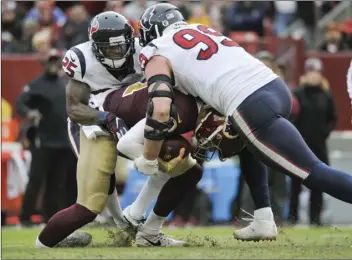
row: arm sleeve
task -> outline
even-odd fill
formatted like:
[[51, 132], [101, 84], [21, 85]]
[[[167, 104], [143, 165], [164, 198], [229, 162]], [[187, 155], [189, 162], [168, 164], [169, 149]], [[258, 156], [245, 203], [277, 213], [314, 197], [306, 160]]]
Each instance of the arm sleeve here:
[[117, 145], [117, 150], [124, 155], [132, 160], [136, 159], [138, 157], [143, 154], [144, 148], [144, 131], [146, 119], [143, 119], [140, 121], [129, 130], [119, 141]]

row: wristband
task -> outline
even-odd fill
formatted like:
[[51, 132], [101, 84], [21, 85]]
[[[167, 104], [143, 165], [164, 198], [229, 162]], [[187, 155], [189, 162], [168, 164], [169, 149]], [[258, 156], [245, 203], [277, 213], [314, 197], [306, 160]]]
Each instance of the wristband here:
[[110, 112], [106, 112], [100, 111], [97, 114], [98, 124], [101, 125], [105, 125], [107, 122], [107, 117], [109, 113]]

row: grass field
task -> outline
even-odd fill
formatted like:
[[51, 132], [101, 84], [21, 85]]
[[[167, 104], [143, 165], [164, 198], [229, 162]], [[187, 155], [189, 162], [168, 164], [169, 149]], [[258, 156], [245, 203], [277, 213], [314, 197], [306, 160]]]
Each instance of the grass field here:
[[274, 242], [241, 242], [234, 240], [232, 236], [233, 227], [214, 227], [212, 228], [201, 228], [172, 230], [164, 229], [165, 233], [173, 235], [175, 237], [185, 239], [189, 243], [189, 247], [181, 248], [138, 248], [134, 246], [130, 248], [122, 248], [116, 247], [116, 243], [112, 238], [111, 231], [109, 232], [104, 228], [93, 228], [87, 229], [93, 236], [93, 242], [89, 247], [85, 248], [35, 249], [34, 244], [35, 239], [39, 232], [39, 229], [28, 229], [20, 230], [8, 229], [2, 230], [2, 259], [23, 259], [27, 258], [36, 259], [52, 259], [56, 258], [65, 259], [71, 259], [84, 258], [88, 259], [121, 258], [147, 258], [151, 259], [162, 258], [203, 258], [216, 258], [220, 259], [231, 258], [243, 259], [246, 258], [274, 258], [278, 259], [289, 258], [325, 258], [352, 259], [352, 229], [334, 228], [319, 228], [315, 229], [307, 228], [284, 228], [280, 230], [280, 235], [278, 240]]

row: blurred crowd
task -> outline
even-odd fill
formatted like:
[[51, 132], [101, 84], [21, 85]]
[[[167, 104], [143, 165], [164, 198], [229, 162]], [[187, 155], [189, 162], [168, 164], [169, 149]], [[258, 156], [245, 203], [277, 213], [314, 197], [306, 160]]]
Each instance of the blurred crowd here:
[[[137, 25], [143, 10], [157, 1], [144, 0], [130, 1], [51, 1], [22, 2], [11, 0], [3, 0], [2, 5], [2, 32], [1, 47], [3, 53], [21, 53], [44, 52], [53, 47], [61, 49], [67, 49], [88, 39], [87, 28], [91, 18], [98, 13], [105, 10], [112, 10], [121, 13], [127, 17], [135, 28], [136, 35], [138, 34]], [[170, 0], [169, 2], [179, 7], [185, 18], [190, 23], [202, 23], [220, 31], [227, 35], [231, 32], [252, 32], [257, 36], [285, 36], [289, 26], [298, 19], [303, 20], [303, 25], [310, 35], [313, 35], [317, 19], [332, 10], [340, 1], [229, 1], [225, 0], [219, 1], [210, 0], [202, 1]], [[352, 20], [339, 24], [329, 24], [326, 29], [325, 42], [318, 48], [322, 50], [334, 53], [343, 50], [352, 49]], [[312, 37], [304, 37], [309, 45]]]
[[[67, 178], [74, 175], [76, 160], [70, 149], [67, 137], [51, 131], [54, 129], [39, 129], [37, 121], [45, 122], [49, 125], [62, 122], [60, 131], [66, 134], [65, 81], [61, 76], [60, 63], [62, 53], [49, 53], [54, 48], [64, 50], [88, 40], [88, 28], [91, 18], [102, 11], [111, 10], [121, 13], [128, 18], [138, 36], [138, 21], [145, 8], [157, 2], [144, 0], [128, 1], [40, 1], [25, 2], [5, 0], [2, 3], [2, 32], [1, 45], [2, 53], [14, 54], [19, 53], [36, 53], [45, 57], [43, 64], [45, 69], [38, 80], [30, 82], [25, 86], [16, 103], [14, 109], [24, 119], [18, 139], [25, 149], [30, 150], [33, 157], [30, 172], [31, 178], [25, 194], [20, 219], [22, 224], [30, 224], [30, 217], [35, 211], [39, 188], [39, 183], [45, 179], [45, 174], [51, 174], [51, 182], [46, 183], [50, 200], [44, 201], [44, 220], [48, 220], [56, 211], [72, 203], [75, 199], [75, 180]], [[285, 37], [290, 26], [299, 18], [303, 23], [304, 29], [313, 34], [318, 19], [332, 10], [341, 1], [242, 1], [210, 0], [200, 1], [170, 0], [169, 2], [179, 7], [188, 23], [200, 23], [211, 27], [229, 36], [234, 32], [241, 33], [251, 32], [255, 37], [270, 36]], [[336, 125], [337, 119], [334, 102], [326, 79], [322, 62], [317, 59], [307, 59], [304, 66], [304, 74], [300, 77], [299, 87], [293, 91], [293, 101], [292, 120], [310, 147], [322, 161], [329, 163], [326, 141], [329, 135]], [[277, 222], [284, 222], [283, 209], [287, 200], [291, 201], [288, 215], [289, 221], [293, 224], [298, 222], [299, 195], [301, 191], [301, 186], [298, 180], [292, 180], [290, 189], [285, 189], [286, 181], [284, 175], [270, 171], [270, 183], [272, 194], [273, 208]], [[208, 196], [198, 189], [188, 200], [188, 205], [182, 204], [175, 212], [175, 217], [171, 225], [177, 226], [207, 224], [206, 218], [211, 208]], [[352, 20], [341, 23], [329, 23], [325, 30], [325, 39], [318, 48], [322, 51], [333, 53], [352, 49]], [[276, 55], [268, 51], [254, 51], [256, 56], [288, 83], [285, 71], [291, 70], [275, 61]], [[323, 204], [322, 193], [312, 191], [310, 201], [310, 224], [321, 225], [320, 216]], [[239, 220], [241, 207], [251, 212], [245, 205], [250, 204], [243, 194], [245, 190], [242, 178], [239, 189], [239, 195], [233, 203], [233, 220]], [[12, 107], [2, 96], [2, 121], [12, 118]], [[55, 167], [58, 173], [52, 172], [48, 169], [55, 163], [51, 158], [57, 158], [57, 154], [68, 156], [66, 163]], [[59, 104], [56, 111], [50, 111], [45, 103], [37, 101], [37, 91], [53, 104]], [[124, 181], [116, 183], [120, 194], [123, 192]], [[48, 159], [47, 169], [41, 164], [44, 154]], [[67, 198], [62, 204], [59, 193], [64, 193]], [[313, 37], [303, 38], [309, 46]], [[56, 182], [65, 183], [66, 190], [58, 186]], [[37, 136], [41, 141], [41, 146], [36, 146]], [[57, 96], [51, 95], [53, 89], [58, 90]], [[63, 100], [57, 103], [58, 95]]]

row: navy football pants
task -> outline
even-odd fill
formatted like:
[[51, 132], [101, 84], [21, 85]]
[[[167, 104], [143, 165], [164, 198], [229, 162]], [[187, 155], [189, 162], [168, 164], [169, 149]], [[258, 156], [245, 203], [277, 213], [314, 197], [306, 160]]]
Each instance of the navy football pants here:
[[242, 102], [233, 115], [232, 122], [235, 129], [239, 134], [249, 142], [248, 148], [250, 152], [268, 166], [278, 171], [283, 172], [291, 176], [294, 175], [302, 179], [304, 184], [309, 188], [321, 191], [346, 202], [352, 203], [352, 175], [333, 169], [320, 161], [313, 153], [307, 145], [298, 131], [287, 119], [290, 114], [292, 104], [290, 91], [282, 80], [278, 78], [253, 93]]

